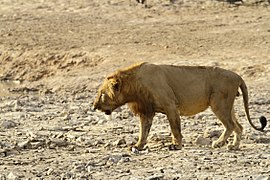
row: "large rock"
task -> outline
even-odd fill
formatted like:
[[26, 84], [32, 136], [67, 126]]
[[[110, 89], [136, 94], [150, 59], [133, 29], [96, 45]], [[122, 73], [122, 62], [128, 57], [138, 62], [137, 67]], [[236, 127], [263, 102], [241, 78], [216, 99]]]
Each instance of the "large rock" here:
[[221, 135], [222, 130], [208, 128], [208, 129], [205, 130], [204, 133], [203, 137], [205, 138], [209, 138], [218, 137]]
[[211, 140], [209, 138], [205, 138], [202, 136], [198, 136], [196, 140], [195, 139], [195, 144], [200, 145], [206, 146], [211, 145]]
[[15, 121], [9, 120], [3, 120], [1, 126], [3, 128], [8, 129], [13, 128], [17, 126], [17, 123], [13, 122]]

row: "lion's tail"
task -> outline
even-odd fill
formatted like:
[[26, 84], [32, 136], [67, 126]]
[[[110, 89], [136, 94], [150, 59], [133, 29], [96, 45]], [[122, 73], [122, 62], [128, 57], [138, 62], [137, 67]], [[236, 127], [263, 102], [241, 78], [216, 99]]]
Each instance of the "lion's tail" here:
[[265, 117], [263, 116], [260, 117], [261, 128], [260, 126], [259, 128], [255, 126], [252, 122], [250, 117], [248, 103], [249, 105], [248, 100], [249, 102], [248, 97], [248, 92], [247, 87], [243, 79], [241, 77], [241, 81], [240, 88], [243, 94], [243, 98], [245, 110], [246, 115], [249, 122], [252, 127], [256, 130], [264, 132], [263, 131], [263, 130], [266, 126], [267, 125], [267, 121]]

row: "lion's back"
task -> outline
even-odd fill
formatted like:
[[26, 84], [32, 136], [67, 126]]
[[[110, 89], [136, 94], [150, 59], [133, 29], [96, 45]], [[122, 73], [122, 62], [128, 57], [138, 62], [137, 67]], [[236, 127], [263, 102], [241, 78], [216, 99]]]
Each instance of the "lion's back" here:
[[151, 94], [155, 97], [155, 101], [162, 106], [162, 102], [175, 102], [180, 109], [180, 111], [185, 115], [190, 115], [202, 110], [208, 106], [209, 100], [213, 92], [230, 91], [236, 91], [239, 86], [239, 76], [231, 71], [219, 68], [214, 67], [200, 66], [177, 66], [165, 65], [143, 64], [137, 73], [137, 77], [139, 82]]
[[182, 87], [191, 87], [197, 85], [204, 85], [202, 84], [211, 85], [216, 85], [221, 83], [238, 82], [241, 77], [237, 74], [229, 70], [223, 69], [218, 67], [204, 66], [185, 66], [163, 65], [158, 65], [145, 63], [139, 70], [138, 74], [138, 78], [143, 79], [148, 79], [157, 83], [161, 83], [161, 82], [165, 81], [172, 87], [176, 85]]

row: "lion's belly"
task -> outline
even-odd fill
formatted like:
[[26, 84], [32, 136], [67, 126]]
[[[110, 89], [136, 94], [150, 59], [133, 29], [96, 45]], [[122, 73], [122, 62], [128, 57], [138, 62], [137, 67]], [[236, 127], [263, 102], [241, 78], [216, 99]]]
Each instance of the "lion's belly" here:
[[196, 101], [198, 102], [193, 102], [183, 103], [179, 105], [178, 109], [181, 116], [191, 116], [201, 112], [205, 110], [209, 107], [209, 103], [206, 101]]

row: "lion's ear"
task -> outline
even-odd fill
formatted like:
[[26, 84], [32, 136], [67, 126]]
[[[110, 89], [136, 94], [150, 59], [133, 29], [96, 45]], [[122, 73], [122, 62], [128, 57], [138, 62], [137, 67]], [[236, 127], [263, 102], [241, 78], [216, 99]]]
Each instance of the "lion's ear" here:
[[110, 75], [105, 78], [108, 80], [109, 80], [115, 77], [113, 76], [115, 75]]
[[121, 87], [121, 82], [118, 80], [116, 80], [112, 82], [112, 86], [114, 91], [119, 92]]
[[116, 92], [120, 92], [121, 86], [121, 81], [118, 75], [117, 74], [113, 74], [111, 75], [110, 75], [106, 77], [109, 82], [110, 82], [110, 86], [113, 91]]

